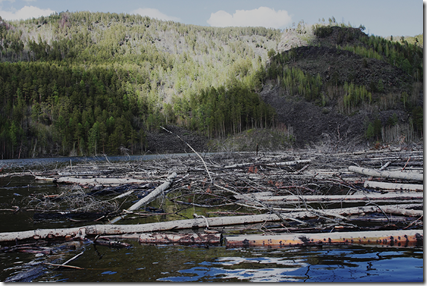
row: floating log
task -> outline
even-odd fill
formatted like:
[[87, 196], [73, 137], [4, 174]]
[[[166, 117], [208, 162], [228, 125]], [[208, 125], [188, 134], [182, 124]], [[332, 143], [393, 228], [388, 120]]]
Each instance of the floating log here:
[[168, 244], [191, 245], [198, 244], [213, 245], [220, 245], [221, 241], [221, 234], [192, 233], [180, 234], [173, 234], [153, 233], [148, 234], [139, 234], [139, 242], [145, 244]]
[[329, 245], [374, 245], [386, 247], [419, 247], [423, 246], [423, 230], [396, 230], [394, 231], [375, 231], [353, 232], [316, 233], [298, 233], [278, 235], [249, 235], [229, 236], [225, 238], [227, 248], [248, 247], [258, 247], [281, 248], [292, 246], [306, 246]]
[[224, 217], [200, 218], [172, 221], [152, 223], [133, 225], [114, 225], [110, 224], [106, 225], [91, 225], [83, 227], [55, 229], [43, 229], [15, 232], [10, 232], [0, 233], [0, 242], [9, 241], [16, 241], [28, 239], [47, 239], [62, 238], [67, 236], [72, 237], [83, 237], [87, 235], [111, 235], [131, 233], [139, 233], [161, 231], [185, 229], [198, 228], [206, 227], [208, 222], [209, 227], [254, 223], [260, 223], [268, 221], [279, 221], [280, 219], [276, 214], [261, 214], [261, 215], [241, 216]]
[[393, 183], [381, 182], [369, 181], [365, 181], [364, 183], [364, 187], [367, 188], [376, 188], [390, 190], [400, 190], [419, 191], [423, 191], [423, 185], [421, 184], [401, 184]]
[[[91, 225], [83, 227], [55, 229], [44, 229], [14, 232], [8, 232], [0, 233], [0, 242], [25, 240], [26, 239], [55, 239], [68, 237], [71, 238], [84, 237], [87, 235], [115, 235], [164, 231], [196, 228], [213, 227], [232, 225], [241, 225], [253, 223], [276, 222], [282, 220], [275, 214], [262, 214], [258, 215], [253, 215], [201, 218], [161, 222], [133, 225]], [[404, 215], [413, 216], [418, 216], [423, 215], [423, 210], [410, 210], [399, 207], [399, 205], [393, 205], [389, 206], [370, 206], [346, 208], [329, 210], [324, 210], [300, 211], [292, 213], [280, 213], [282, 217], [287, 220], [314, 218], [321, 216], [330, 216], [334, 217], [373, 212], [380, 212]], [[420, 204], [405, 206], [408, 207], [418, 207]]]
[[347, 169], [350, 171], [370, 176], [379, 177], [390, 178], [399, 179], [412, 180], [419, 181], [423, 181], [423, 174], [416, 172], [391, 171], [381, 171], [377, 170], [358, 167], [354, 166], [351, 166]]

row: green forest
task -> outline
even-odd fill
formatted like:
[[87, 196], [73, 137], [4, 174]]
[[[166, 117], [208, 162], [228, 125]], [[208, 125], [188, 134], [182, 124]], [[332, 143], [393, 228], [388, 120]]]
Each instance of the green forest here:
[[[328, 86], [322, 74], [312, 75], [290, 65], [298, 59], [296, 48], [276, 53], [283, 31], [263, 28], [216, 28], [187, 25], [170, 21], [161, 21], [137, 15], [109, 13], [63, 12], [53, 14], [48, 17], [10, 22], [0, 20], [0, 145], [1, 159], [52, 156], [86, 156], [100, 154], [142, 154], [146, 149], [146, 133], [158, 130], [161, 125], [176, 124], [210, 138], [224, 137], [252, 128], [270, 128], [276, 124], [276, 116], [274, 108], [264, 103], [259, 94], [267, 80], [278, 80], [285, 91], [323, 106], [332, 101]], [[336, 47], [369, 58], [379, 58], [402, 69], [417, 82], [423, 82], [422, 47], [403, 41], [399, 42], [373, 36], [361, 38], [357, 45], [345, 45], [355, 28], [347, 27], [337, 41]], [[385, 92], [381, 81], [359, 86], [349, 81], [338, 83], [343, 88], [333, 96], [341, 98], [344, 113], [350, 113], [364, 102], [368, 104], [378, 104], [380, 95]], [[413, 115], [417, 128], [422, 129], [422, 110], [410, 100], [411, 88], [406, 91], [405, 106]], [[330, 25], [315, 26], [314, 33], [318, 38], [327, 37], [334, 28]]]
[[36, 19], [10, 23], [2, 22], [0, 33], [1, 40], [0, 95], [2, 103], [0, 121], [0, 142], [2, 158], [18, 158], [57, 155], [69, 155], [120, 154], [123, 147], [129, 154], [139, 154], [145, 151], [145, 134], [165, 124], [178, 124], [209, 137], [220, 136], [238, 132], [250, 127], [268, 127], [274, 122], [274, 110], [263, 102], [255, 92], [260, 86], [262, 80], [256, 72], [265, 62], [268, 46], [274, 47], [281, 32], [263, 28], [207, 28], [160, 21], [135, 15], [80, 12], [72, 13], [66, 12]]

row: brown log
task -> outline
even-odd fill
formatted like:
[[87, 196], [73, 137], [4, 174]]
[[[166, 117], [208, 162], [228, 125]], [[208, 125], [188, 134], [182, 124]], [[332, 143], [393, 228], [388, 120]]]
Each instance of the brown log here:
[[153, 233], [148, 234], [140, 234], [139, 239], [139, 243], [150, 244], [170, 244], [189, 245], [200, 244], [219, 245], [221, 242], [221, 235], [219, 234], [194, 233], [180, 234], [173, 234]]
[[391, 183], [381, 182], [369, 181], [365, 181], [364, 183], [364, 187], [367, 188], [376, 188], [390, 190], [402, 190], [419, 191], [423, 191], [423, 185], [421, 184], [403, 184]]
[[379, 177], [389, 178], [402, 179], [408, 180], [423, 181], [423, 174], [415, 172], [406, 172], [400, 171], [402, 172], [396, 171], [380, 171], [372, 169], [363, 168], [354, 166], [350, 166], [348, 169], [350, 171], [370, 176]]
[[406, 247], [423, 246], [423, 230], [395, 230], [393, 231], [375, 231], [353, 232], [316, 233], [298, 233], [278, 235], [249, 235], [229, 236], [225, 238], [227, 248], [246, 247], [259, 247], [280, 248], [292, 246], [330, 245], [372, 245], [396, 247]]

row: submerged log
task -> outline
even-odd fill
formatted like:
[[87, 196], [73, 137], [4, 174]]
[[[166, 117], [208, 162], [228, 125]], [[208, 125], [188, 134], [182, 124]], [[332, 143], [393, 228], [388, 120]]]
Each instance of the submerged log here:
[[423, 181], [423, 174], [416, 172], [391, 171], [381, 171], [377, 170], [358, 167], [354, 166], [350, 166], [348, 169], [350, 171], [370, 176], [379, 177], [389, 178], [402, 179], [408, 180]]
[[225, 238], [227, 248], [246, 247], [259, 247], [280, 248], [292, 246], [305, 246], [328, 245], [374, 245], [386, 247], [419, 247], [423, 246], [423, 230], [396, 230], [394, 231], [375, 231], [353, 232], [318, 233], [300, 233], [277, 235], [249, 235], [229, 236]]

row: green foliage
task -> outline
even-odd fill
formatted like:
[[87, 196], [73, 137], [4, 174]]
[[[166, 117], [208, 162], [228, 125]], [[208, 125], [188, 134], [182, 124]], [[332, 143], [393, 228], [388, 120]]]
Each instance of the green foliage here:
[[316, 27], [315, 25], [314, 33], [317, 37], [322, 38], [323, 38], [327, 37], [331, 35], [333, 31], [333, 29], [330, 25], [328, 26], [323, 26], [317, 25]]
[[381, 136], [381, 132], [382, 124], [381, 120], [377, 117], [376, 117], [373, 122], [369, 122], [369, 123], [365, 132], [365, 138], [369, 140], [371, 140], [373, 139], [377, 141], [380, 140]]
[[417, 106], [412, 110], [412, 114], [413, 122], [415, 130], [416, 130], [422, 134], [423, 132], [423, 119], [424, 115], [423, 111], [423, 107], [419, 106]]

